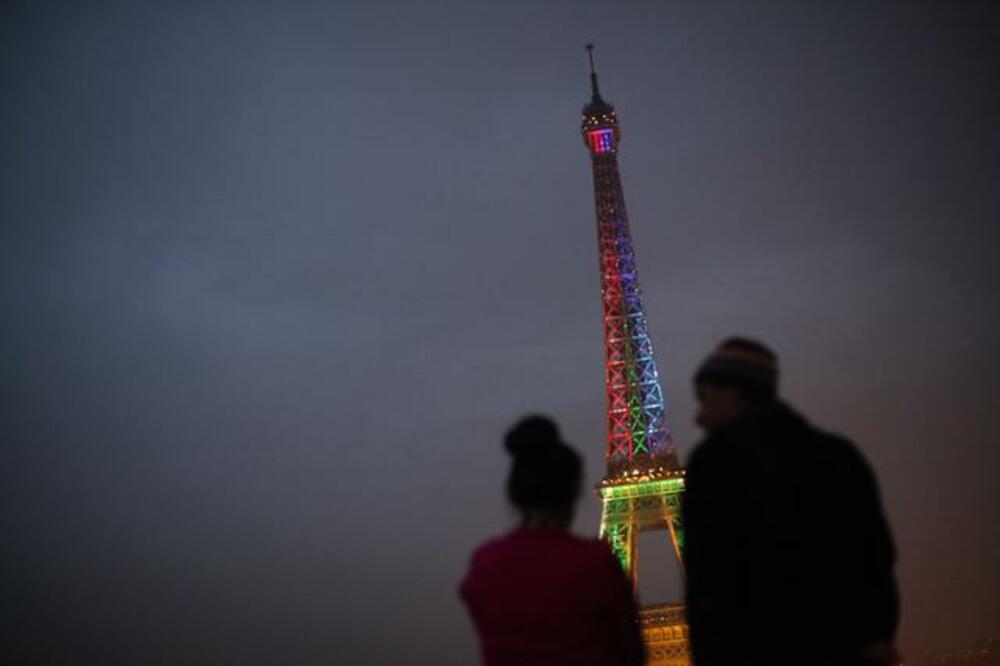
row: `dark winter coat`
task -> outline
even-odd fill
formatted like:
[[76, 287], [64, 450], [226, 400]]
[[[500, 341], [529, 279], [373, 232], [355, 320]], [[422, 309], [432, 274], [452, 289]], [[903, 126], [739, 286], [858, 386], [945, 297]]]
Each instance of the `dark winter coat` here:
[[776, 664], [855, 664], [865, 644], [892, 640], [898, 623], [898, 600], [893, 573], [895, 551], [881, 505], [874, 476], [865, 460], [849, 441], [815, 429], [787, 406], [778, 402], [749, 410], [732, 425], [710, 435], [694, 452], [689, 463], [683, 508], [688, 616], [696, 666]]

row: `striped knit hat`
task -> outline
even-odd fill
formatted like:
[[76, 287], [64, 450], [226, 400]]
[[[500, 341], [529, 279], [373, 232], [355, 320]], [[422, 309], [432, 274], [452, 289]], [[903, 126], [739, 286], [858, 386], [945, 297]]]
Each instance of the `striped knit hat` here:
[[726, 340], [718, 346], [700, 366], [694, 378], [696, 384], [718, 384], [736, 386], [744, 390], [749, 399], [772, 399], [777, 395], [778, 373], [778, 360], [776, 354], [764, 345], [751, 339], [735, 337]]

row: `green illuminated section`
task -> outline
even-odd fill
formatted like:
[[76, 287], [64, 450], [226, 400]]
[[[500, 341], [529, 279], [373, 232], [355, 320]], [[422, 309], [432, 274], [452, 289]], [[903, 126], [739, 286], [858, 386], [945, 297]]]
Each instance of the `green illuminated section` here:
[[620, 524], [608, 526], [604, 531], [603, 538], [605, 539], [626, 573], [630, 572], [630, 558], [631, 550], [628, 537], [628, 526]]
[[685, 534], [682, 523], [679, 519], [674, 522], [674, 530], [673, 532], [678, 550], [683, 554], [685, 549]]
[[632, 327], [627, 315], [623, 320], [623, 330], [627, 341], [624, 346], [625, 362], [627, 381], [629, 425], [632, 443], [631, 455], [642, 454], [649, 454], [646, 438], [647, 429], [641, 392], [639, 388], [639, 381], [636, 364], [634, 360], [633, 352]]
[[654, 470], [644, 475], [631, 477], [635, 480], [616, 483], [608, 482], [598, 488], [603, 504], [600, 529], [600, 535], [608, 544], [633, 583], [636, 579], [635, 542], [639, 532], [650, 530], [668, 530], [679, 565], [682, 559], [684, 546], [684, 530], [681, 507], [684, 490], [684, 477], [682, 473], [662, 476]]
[[644, 453], [648, 455], [649, 451], [646, 442], [646, 426], [644, 418], [643, 406], [641, 397], [634, 382], [636, 373], [632, 369], [630, 372], [630, 412], [634, 454]]
[[654, 495], [677, 494], [682, 493], [684, 489], [684, 477], [674, 477], [676, 478], [659, 479], [616, 485], [603, 486], [599, 488], [600, 495], [606, 500], [623, 499]]

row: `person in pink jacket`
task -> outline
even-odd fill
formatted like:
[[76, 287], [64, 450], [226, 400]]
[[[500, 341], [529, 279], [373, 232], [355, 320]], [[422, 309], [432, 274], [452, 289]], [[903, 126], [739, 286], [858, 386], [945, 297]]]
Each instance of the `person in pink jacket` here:
[[621, 567], [604, 542], [577, 537], [568, 532], [580, 490], [582, 466], [580, 456], [562, 441], [556, 424], [546, 417], [530, 416], [517, 423], [505, 436], [505, 449], [514, 458], [507, 484], [508, 497], [521, 515], [519, 527], [482, 545], [475, 551], [460, 592], [478, 632], [483, 662], [490, 666], [515, 665], [642, 665], [644, 657], [633, 592]]

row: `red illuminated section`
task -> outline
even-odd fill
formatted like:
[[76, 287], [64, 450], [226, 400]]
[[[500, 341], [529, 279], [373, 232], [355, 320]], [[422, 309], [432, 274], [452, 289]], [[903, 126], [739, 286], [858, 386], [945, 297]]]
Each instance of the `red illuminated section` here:
[[591, 151], [596, 154], [610, 153], [615, 151], [615, 144], [614, 129], [602, 129], [591, 131], [586, 133], [586, 142]]

